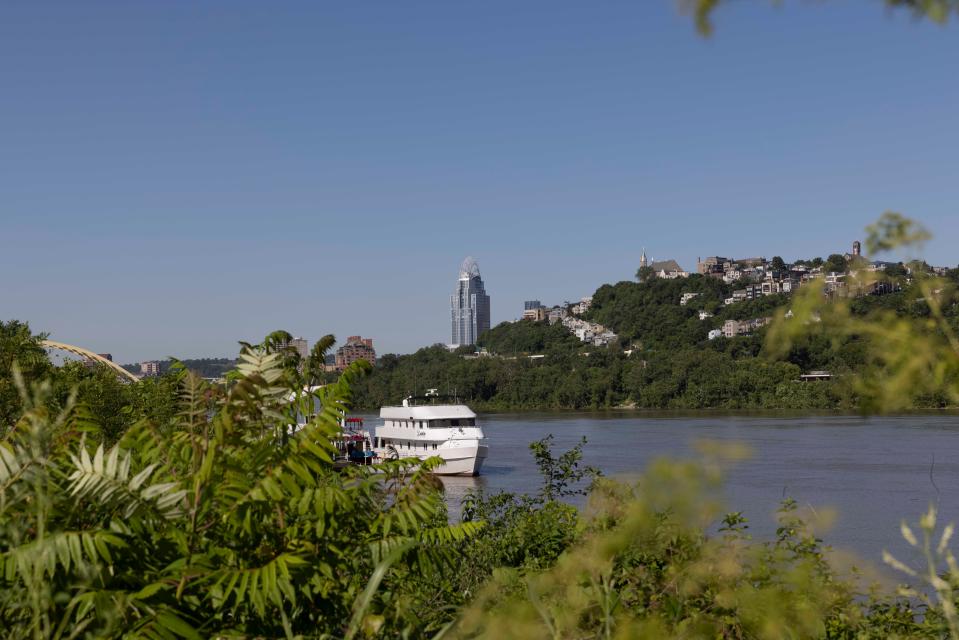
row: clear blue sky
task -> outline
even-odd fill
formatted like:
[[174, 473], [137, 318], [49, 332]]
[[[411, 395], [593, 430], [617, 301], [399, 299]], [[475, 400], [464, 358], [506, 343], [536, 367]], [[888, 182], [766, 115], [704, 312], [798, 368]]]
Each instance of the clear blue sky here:
[[312, 340], [326, 333], [372, 336], [379, 352], [404, 352], [449, 338], [448, 302], [462, 257], [476, 255], [492, 298], [493, 322], [517, 317], [527, 297], [553, 303], [590, 294], [598, 285], [632, 277], [643, 246], [653, 258], [675, 258], [689, 270], [704, 255], [807, 257], [845, 251], [866, 225], [888, 208], [919, 218], [937, 234], [925, 254], [935, 264], [959, 263], [958, 167], [959, 25], [941, 27], [885, 11], [878, 0], [785, 3], [741, 2], [719, 12], [715, 37], [703, 40], [670, 0], [431, 2], [125, 2], [4, 2], [0, 7], [0, 319], [23, 319], [57, 339], [112, 354], [122, 362], [153, 358], [234, 355], [238, 339], [254, 340], [279, 327]]

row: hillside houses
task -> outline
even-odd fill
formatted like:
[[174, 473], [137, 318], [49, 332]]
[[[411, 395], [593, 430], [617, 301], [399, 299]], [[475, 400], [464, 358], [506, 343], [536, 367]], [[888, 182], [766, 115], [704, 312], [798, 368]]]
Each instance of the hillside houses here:
[[545, 321], [552, 325], [560, 323], [581, 341], [596, 346], [605, 346], [617, 340], [618, 335], [602, 325], [588, 321], [579, 317], [587, 312], [592, 304], [592, 296], [582, 297], [576, 304], [557, 305], [550, 307], [546, 307], [537, 300], [526, 301], [522, 319], [535, 322], [541, 322]]
[[748, 320], [728, 320], [723, 324], [722, 331], [722, 335], [727, 338], [749, 335], [755, 330], [768, 324], [772, 321], [772, 317], [764, 317]]
[[596, 323], [592, 323], [572, 316], [569, 316], [562, 320], [563, 325], [581, 341], [596, 346], [605, 346], [616, 340], [618, 336], [613, 332], [609, 330], [602, 325]]
[[829, 263], [820, 259], [810, 262], [800, 261], [791, 265], [780, 262], [774, 267], [775, 261], [771, 262], [761, 257], [738, 259], [732, 259], [720, 256], [711, 256], [697, 261], [697, 272], [702, 275], [721, 279], [728, 284], [741, 283], [743, 287], [733, 291], [732, 295], [724, 300], [724, 304], [728, 305], [765, 296], [793, 293], [805, 284], [815, 280], [822, 280], [824, 292], [829, 296], [852, 297], [887, 294], [899, 289], [899, 285], [880, 276], [881, 272], [898, 264], [879, 261], [868, 261], [860, 255], [857, 242], [853, 248], [853, 253], [840, 256], [854, 267], [848, 271], [838, 272], [827, 269]]

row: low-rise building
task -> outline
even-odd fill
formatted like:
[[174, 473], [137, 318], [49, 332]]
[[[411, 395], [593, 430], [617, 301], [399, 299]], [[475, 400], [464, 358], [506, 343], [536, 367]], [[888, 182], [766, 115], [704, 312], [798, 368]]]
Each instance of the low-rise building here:
[[697, 272], [701, 274], [716, 277], [721, 279], [727, 269], [727, 265], [731, 263], [730, 259], [718, 256], [712, 256], [702, 260], [697, 260]]
[[736, 320], [728, 320], [724, 322], [722, 329], [722, 333], [724, 337], [729, 338], [735, 337], [739, 335], [741, 323]]
[[547, 311], [547, 319], [551, 325], [564, 320], [569, 315], [568, 311], [565, 307], [555, 306]]
[[687, 306], [688, 302], [702, 294], [691, 292], [683, 293], [680, 299], [680, 306]]
[[588, 342], [598, 346], [604, 346], [618, 339], [617, 335], [602, 325], [586, 321], [572, 316], [569, 316], [561, 321], [565, 327], [582, 342]]
[[160, 361], [147, 361], [140, 363], [140, 368], [141, 376], [146, 377], [154, 377], [160, 375]]
[[737, 268], [733, 267], [725, 271], [722, 277], [723, 281], [728, 284], [731, 284], [738, 281], [743, 279], [743, 272]]
[[768, 324], [773, 320], [769, 317], [746, 320], [727, 320], [722, 327], [723, 336], [727, 338], [749, 335], [755, 330]]
[[592, 304], [592, 296], [582, 297], [579, 302], [573, 305], [571, 309], [571, 312], [576, 315], [580, 315], [584, 314], [588, 311]]
[[376, 356], [372, 339], [366, 338], [359, 336], [351, 336], [347, 338], [347, 342], [336, 351], [335, 360], [335, 366], [338, 371], [342, 371], [351, 364], [356, 361], [362, 359], [367, 361], [371, 365], [375, 365], [376, 361]]
[[708, 340], [713, 340], [718, 338], [723, 337], [724, 333], [722, 329], [714, 329], [709, 331], [708, 336]]
[[547, 310], [541, 306], [534, 308], [524, 310], [522, 317], [522, 319], [536, 322], [545, 321], [547, 317]]

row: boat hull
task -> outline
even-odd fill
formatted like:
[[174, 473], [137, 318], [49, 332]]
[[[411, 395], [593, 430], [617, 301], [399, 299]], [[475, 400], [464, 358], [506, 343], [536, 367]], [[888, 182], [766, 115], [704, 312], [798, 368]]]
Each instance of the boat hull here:
[[413, 458], [421, 460], [430, 457], [440, 457], [445, 461], [432, 472], [437, 475], [462, 476], [475, 476], [479, 474], [488, 454], [488, 446], [483, 444], [468, 446], [460, 446], [437, 450], [429, 456], [423, 456], [410, 452], [388, 448], [378, 452], [381, 457], [385, 459], [395, 458], [404, 459]]

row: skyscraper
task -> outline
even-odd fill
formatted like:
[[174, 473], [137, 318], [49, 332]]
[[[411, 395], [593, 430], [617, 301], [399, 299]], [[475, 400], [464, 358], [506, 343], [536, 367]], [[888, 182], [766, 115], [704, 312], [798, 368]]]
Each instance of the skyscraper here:
[[478, 265], [472, 257], [467, 257], [461, 265], [457, 286], [455, 291], [451, 298], [451, 313], [452, 335], [451, 343], [454, 347], [458, 346], [475, 344], [479, 335], [490, 328], [490, 298], [486, 293], [484, 284], [481, 278]]

